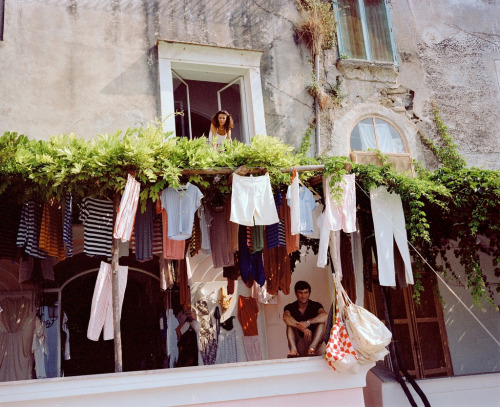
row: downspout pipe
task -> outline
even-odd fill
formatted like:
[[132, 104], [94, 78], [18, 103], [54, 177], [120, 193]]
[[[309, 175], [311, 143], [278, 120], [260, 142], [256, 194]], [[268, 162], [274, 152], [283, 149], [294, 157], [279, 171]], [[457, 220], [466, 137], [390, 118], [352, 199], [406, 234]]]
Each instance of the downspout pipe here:
[[[317, 93], [315, 100], [315, 112], [316, 120], [315, 137], [316, 153], [315, 155], [317, 158], [320, 154], [320, 115], [319, 98]], [[320, 77], [319, 70], [319, 53], [315, 53], [315, 79], [318, 86], [319, 86]]]

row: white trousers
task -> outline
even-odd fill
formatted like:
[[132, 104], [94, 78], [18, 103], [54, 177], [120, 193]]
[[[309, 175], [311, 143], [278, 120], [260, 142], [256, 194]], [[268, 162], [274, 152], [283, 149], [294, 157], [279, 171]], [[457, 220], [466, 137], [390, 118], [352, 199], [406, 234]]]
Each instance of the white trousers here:
[[385, 187], [382, 186], [370, 191], [370, 197], [377, 251], [379, 281], [381, 286], [396, 286], [394, 259], [394, 239], [404, 261], [405, 267], [405, 271], [406, 281], [409, 285], [414, 283], [408, 246], [403, 209], [400, 196], [394, 193], [389, 193]]
[[114, 237], [125, 242], [130, 241], [134, 225], [136, 213], [139, 200], [140, 188], [140, 183], [135, 180], [129, 173], [126, 185], [120, 204], [115, 223], [114, 232]]
[[[109, 263], [101, 262], [96, 282], [92, 301], [90, 318], [88, 328], [87, 336], [89, 340], [98, 341], [101, 332], [104, 326], [104, 332], [103, 336], [104, 340], [114, 339], [113, 317], [112, 294], [112, 268]], [[119, 284], [119, 307], [121, 316], [121, 311], [127, 282], [128, 272], [128, 266], [119, 266], [118, 270]]]

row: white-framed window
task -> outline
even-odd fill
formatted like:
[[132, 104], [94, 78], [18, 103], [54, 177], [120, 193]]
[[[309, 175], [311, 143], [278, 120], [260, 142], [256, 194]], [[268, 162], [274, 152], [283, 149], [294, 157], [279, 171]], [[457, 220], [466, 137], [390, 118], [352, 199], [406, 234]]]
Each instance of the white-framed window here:
[[386, 0], [333, 0], [333, 4], [336, 15], [339, 53], [341, 58], [357, 59], [370, 61], [389, 62], [397, 63], [395, 51], [395, 45], [393, 36], [389, 10], [387, 5]]
[[[247, 50], [159, 40], [158, 48], [161, 101], [161, 113], [164, 120], [164, 130], [174, 132], [176, 136], [192, 138], [208, 135], [211, 117], [219, 110], [226, 110], [233, 116], [234, 126], [231, 137], [246, 143], [256, 134], [266, 134], [260, 71], [260, 61], [263, 51]], [[184, 116], [172, 116], [175, 111], [182, 111]]]
[[370, 116], [359, 121], [353, 128], [350, 135], [350, 149], [353, 151], [368, 151], [371, 149], [379, 150], [384, 153], [409, 153], [407, 145], [403, 137], [394, 126], [382, 118], [374, 116]]

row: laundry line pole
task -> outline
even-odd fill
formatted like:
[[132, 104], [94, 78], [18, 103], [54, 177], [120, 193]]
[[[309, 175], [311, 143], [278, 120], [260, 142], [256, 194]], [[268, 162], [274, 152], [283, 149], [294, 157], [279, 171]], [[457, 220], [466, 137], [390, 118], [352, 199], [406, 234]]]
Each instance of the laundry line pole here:
[[[119, 267], [119, 240], [113, 236], [112, 243], [112, 299], [113, 319], [114, 341], [114, 350], [115, 372], [123, 372], [122, 351], [120, 319], [119, 283], [119, 277], [118, 273]], [[119, 193], [115, 193], [113, 199], [113, 211], [115, 220], [120, 204], [120, 200], [121, 198]]]
[[[213, 168], [211, 169], [186, 169], [181, 171], [181, 175], [212, 175], [227, 174], [231, 174], [238, 171], [238, 169], [235, 170], [230, 168]], [[305, 165], [303, 166], [297, 166], [290, 168], [281, 169], [281, 172], [286, 173], [290, 173], [294, 170], [299, 172], [312, 171], [320, 171], [324, 169], [324, 165]], [[253, 174], [266, 172], [268, 168], [264, 167], [247, 168], [246, 165], [238, 168], [241, 169], [245, 169], [245, 173]]]

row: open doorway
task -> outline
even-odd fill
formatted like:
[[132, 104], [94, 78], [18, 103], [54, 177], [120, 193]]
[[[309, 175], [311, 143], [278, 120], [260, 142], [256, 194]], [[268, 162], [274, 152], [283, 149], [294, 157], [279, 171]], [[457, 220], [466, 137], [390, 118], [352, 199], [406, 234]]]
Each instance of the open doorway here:
[[208, 137], [211, 117], [219, 110], [226, 110], [232, 115], [234, 122], [234, 127], [232, 130], [232, 138], [244, 142], [245, 128], [245, 116], [242, 110], [242, 81], [240, 77], [228, 83], [222, 82], [211, 82], [187, 79], [176, 71], [172, 71], [172, 75], [174, 94], [174, 102], [176, 111], [184, 113], [181, 115], [177, 115], [175, 121], [176, 135], [179, 137], [186, 137], [192, 139], [198, 138], [204, 135]]
[[[162, 368], [165, 355], [165, 351], [162, 345], [161, 334], [159, 322], [161, 315], [163, 301], [159, 287], [158, 279], [147, 273], [130, 267], [121, 316], [121, 324], [123, 367], [124, 371], [148, 370]], [[68, 318], [68, 325], [71, 341], [71, 359], [62, 361], [62, 366], [65, 376], [71, 376], [114, 372], [114, 345], [113, 340], [104, 341], [101, 334], [99, 341], [92, 341], [87, 338], [87, 330], [90, 314], [93, 293], [98, 270], [94, 270], [90, 272], [84, 272], [72, 280], [63, 288], [61, 298], [62, 307]]]

